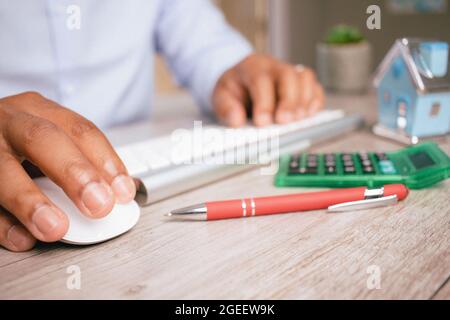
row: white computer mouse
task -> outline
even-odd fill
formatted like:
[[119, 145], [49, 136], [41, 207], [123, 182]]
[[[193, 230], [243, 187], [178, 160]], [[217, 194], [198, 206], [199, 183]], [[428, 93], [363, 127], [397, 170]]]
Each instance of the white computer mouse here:
[[99, 219], [91, 219], [83, 215], [80, 211], [67, 196], [62, 189], [46, 177], [33, 179], [43, 192], [56, 205], [68, 216], [69, 222], [69, 227], [67, 232], [61, 241], [67, 243], [79, 245], [88, 245], [102, 242], [116, 237], [126, 232], [135, 226], [140, 216], [140, 208], [134, 200], [128, 204], [116, 204], [113, 209], [106, 217]]

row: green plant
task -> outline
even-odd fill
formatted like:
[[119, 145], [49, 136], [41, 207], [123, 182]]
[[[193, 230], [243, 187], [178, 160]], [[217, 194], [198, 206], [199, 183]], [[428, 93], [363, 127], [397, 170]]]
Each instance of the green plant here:
[[350, 26], [346, 25], [338, 25], [332, 28], [331, 28], [326, 37], [325, 42], [328, 44], [351, 44], [360, 42], [364, 40], [362, 33], [355, 27]]

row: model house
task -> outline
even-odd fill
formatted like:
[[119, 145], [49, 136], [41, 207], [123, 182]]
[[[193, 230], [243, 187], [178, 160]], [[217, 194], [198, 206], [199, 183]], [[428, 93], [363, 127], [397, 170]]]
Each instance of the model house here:
[[389, 129], [393, 129], [400, 134], [405, 134], [412, 137], [424, 137], [445, 134], [449, 132], [450, 116], [450, 74], [448, 66], [448, 44], [444, 42], [405, 38], [397, 40], [377, 69], [374, 80], [374, 85], [377, 89], [379, 110], [379, 124]]

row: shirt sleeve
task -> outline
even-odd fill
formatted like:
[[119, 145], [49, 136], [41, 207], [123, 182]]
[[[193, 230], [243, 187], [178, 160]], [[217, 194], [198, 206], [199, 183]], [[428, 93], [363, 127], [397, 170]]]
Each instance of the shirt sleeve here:
[[221, 75], [227, 70], [242, 60], [251, 53], [252, 49], [250, 45], [240, 34], [227, 24], [221, 12], [208, 0], [164, 0], [156, 21], [154, 42], [156, 49], [166, 60], [177, 82], [190, 90], [199, 106], [205, 111], [211, 111], [211, 98], [214, 87]]

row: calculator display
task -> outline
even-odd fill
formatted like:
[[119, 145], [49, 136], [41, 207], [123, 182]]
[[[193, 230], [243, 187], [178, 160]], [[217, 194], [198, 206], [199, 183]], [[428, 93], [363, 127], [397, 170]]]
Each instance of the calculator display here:
[[413, 164], [416, 169], [420, 169], [428, 167], [434, 165], [435, 163], [427, 153], [423, 152], [418, 152], [420, 153], [411, 154], [409, 157], [409, 158]]

